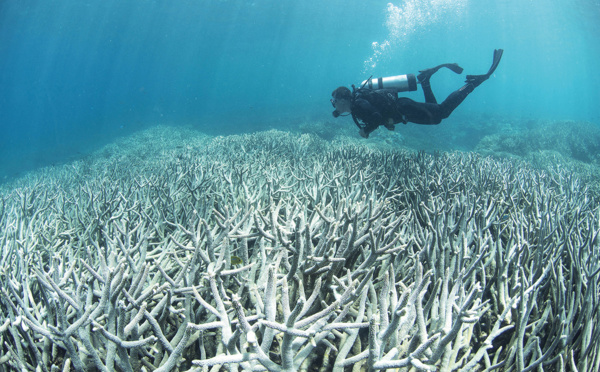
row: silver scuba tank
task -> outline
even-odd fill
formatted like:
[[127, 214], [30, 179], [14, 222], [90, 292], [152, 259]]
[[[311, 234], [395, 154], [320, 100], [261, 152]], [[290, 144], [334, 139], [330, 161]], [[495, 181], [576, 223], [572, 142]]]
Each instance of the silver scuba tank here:
[[378, 89], [392, 89], [400, 91], [398, 92], [411, 91], [417, 91], [417, 82], [416, 78], [414, 74], [406, 74], [404, 75], [400, 75], [388, 77], [370, 78], [362, 82], [360, 86], [366, 88], [375, 90]]

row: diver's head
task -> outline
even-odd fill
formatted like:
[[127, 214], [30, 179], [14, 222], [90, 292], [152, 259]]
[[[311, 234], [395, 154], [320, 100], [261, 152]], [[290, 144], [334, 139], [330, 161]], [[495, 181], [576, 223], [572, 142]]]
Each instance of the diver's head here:
[[332, 114], [336, 118], [342, 114], [346, 113], [350, 113], [351, 109], [352, 95], [351, 91], [347, 88], [342, 86], [343, 87], [339, 87], [332, 92], [332, 96], [331, 103], [335, 109]]

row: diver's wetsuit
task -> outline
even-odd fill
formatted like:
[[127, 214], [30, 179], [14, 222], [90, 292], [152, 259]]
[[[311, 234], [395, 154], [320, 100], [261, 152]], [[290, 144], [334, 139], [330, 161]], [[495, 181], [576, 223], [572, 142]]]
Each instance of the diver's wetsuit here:
[[[442, 103], [438, 104], [431, 88], [429, 80], [432, 75], [441, 68], [447, 68], [459, 74], [464, 70], [454, 63], [440, 65], [430, 69], [422, 70], [417, 78], [421, 84], [425, 97], [425, 102], [421, 103], [405, 97], [398, 97], [398, 90], [382, 89], [373, 90], [362, 88], [353, 90], [351, 105], [351, 113], [354, 121], [361, 129], [361, 135], [366, 137], [379, 126], [383, 125], [390, 130], [394, 130], [393, 124], [411, 122], [419, 124], [438, 124], [452, 113], [476, 87], [489, 78], [497, 68], [503, 54], [503, 49], [496, 49], [494, 52], [492, 65], [486, 74], [480, 75], [467, 75], [465, 85], [452, 93]], [[334, 116], [340, 116], [336, 109]], [[334, 100], [336, 94], [334, 90]]]
[[352, 104], [352, 115], [355, 120], [363, 129], [367, 135], [382, 125], [389, 127], [389, 118], [393, 124], [410, 122], [418, 124], [438, 124], [450, 115], [457, 106], [474, 90], [474, 86], [468, 84], [448, 96], [444, 102], [438, 104], [428, 82], [422, 85], [426, 102], [417, 102], [409, 98], [397, 96], [398, 91], [382, 89], [374, 91], [365, 88], [356, 90]]

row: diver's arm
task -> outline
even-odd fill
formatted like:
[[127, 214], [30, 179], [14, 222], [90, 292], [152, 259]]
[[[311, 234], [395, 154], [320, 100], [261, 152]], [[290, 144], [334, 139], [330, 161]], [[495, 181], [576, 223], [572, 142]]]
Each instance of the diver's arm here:
[[353, 113], [362, 121], [366, 124], [365, 125], [360, 134], [365, 138], [368, 138], [368, 135], [379, 127], [379, 125], [384, 124], [382, 116], [371, 103], [364, 99], [357, 99], [354, 103]]

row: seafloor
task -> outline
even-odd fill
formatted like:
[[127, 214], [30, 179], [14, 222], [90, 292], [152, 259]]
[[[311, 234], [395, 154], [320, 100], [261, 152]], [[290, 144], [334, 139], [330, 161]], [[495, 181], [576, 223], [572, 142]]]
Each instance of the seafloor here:
[[599, 158], [597, 130], [582, 123], [552, 123], [552, 131], [532, 127], [525, 133], [497, 132], [478, 139], [476, 151], [414, 152], [422, 143], [408, 130], [363, 142], [341, 134], [329, 125], [300, 125], [303, 134], [279, 131], [215, 137], [181, 127], [155, 127], [119, 140], [79, 160], [37, 170], [0, 187], [0, 371], [217, 371], [221, 370], [316, 371], [410, 370], [595, 371], [600, 370], [600, 257]]

